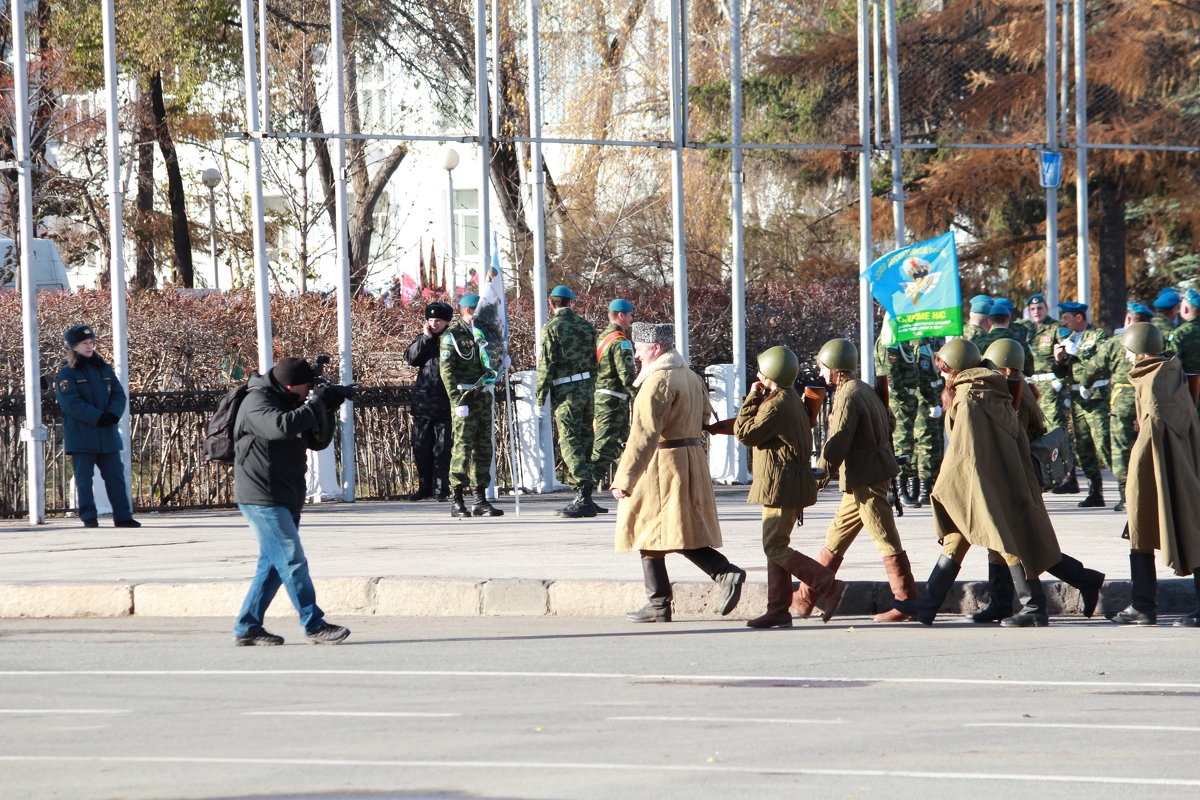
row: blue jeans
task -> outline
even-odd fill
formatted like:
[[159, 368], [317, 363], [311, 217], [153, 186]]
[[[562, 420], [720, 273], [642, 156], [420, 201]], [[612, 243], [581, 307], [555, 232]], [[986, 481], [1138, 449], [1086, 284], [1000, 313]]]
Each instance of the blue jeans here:
[[95, 470], [99, 468], [113, 512], [114, 521], [126, 521], [132, 519], [132, 511], [125, 481], [124, 468], [119, 451], [110, 453], [75, 453], [71, 454], [79, 508], [79, 519], [84, 520], [97, 518], [97, 511], [93, 490], [93, 481]]
[[235, 636], [248, 636], [262, 628], [264, 615], [281, 586], [286, 590], [300, 617], [300, 621], [306, 633], [312, 633], [325, 626], [323, 611], [316, 605], [315, 591], [298, 533], [300, 514], [282, 506], [238, 504], [240, 509], [257, 537], [260, 549], [256, 572], [233, 631]]

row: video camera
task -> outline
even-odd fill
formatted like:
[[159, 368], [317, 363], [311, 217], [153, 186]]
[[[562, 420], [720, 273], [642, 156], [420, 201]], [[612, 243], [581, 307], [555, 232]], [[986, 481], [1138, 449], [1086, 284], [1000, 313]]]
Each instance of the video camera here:
[[344, 400], [353, 400], [357, 395], [357, 386], [353, 384], [347, 385], [334, 384], [323, 376], [325, 366], [331, 363], [332, 358], [328, 355], [318, 355], [312, 362], [314, 376], [313, 385], [314, 390], [318, 387], [325, 386], [330, 388], [323, 391], [337, 394]]

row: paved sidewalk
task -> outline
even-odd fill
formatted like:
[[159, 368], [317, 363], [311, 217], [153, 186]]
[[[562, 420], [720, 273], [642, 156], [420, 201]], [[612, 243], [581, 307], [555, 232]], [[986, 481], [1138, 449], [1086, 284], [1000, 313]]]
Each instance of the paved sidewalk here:
[[[636, 554], [613, 552], [614, 512], [585, 520], [564, 520], [553, 515], [569, 498], [567, 493], [523, 498], [518, 517], [511, 497], [501, 499], [502, 518], [454, 520], [446, 504], [393, 502], [318, 505], [305, 508], [302, 533], [323, 608], [333, 614], [614, 614], [644, 603]], [[201, 512], [139, 515], [141, 529], [114, 529], [106, 517], [98, 529], [84, 529], [75, 518], [55, 519], [40, 527], [20, 521], [0, 521], [0, 616], [233, 615], [252, 574], [257, 551], [253, 537], [236, 509]], [[1077, 509], [1081, 495], [1045, 495], [1063, 550], [1109, 575], [1106, 605], [1117, 605], [1128, 592], [1128, 548], [1120, 536], [1125, 516], [1111, 511], [1114, 482], [1107, 478], [1109, 509]], [[747, 487], [716, 488], [727, 556], [748, 571], [750, 584], [737, 615], [758, 614], [765, 603], [765, 560], [760, 547], [760, 508], [746, 504]], [[867, 613], [887, 606], [886, 575], [865, 531], [844, 563], [838, 577], [854, 583], [847, 597], [846, 613]], [[918, 581], [924, 579], [938, 555], [929, 509], [908, 510], [898, 523]], [[676, 614], [705, 613], [710, 584], [687, 560], [674, 556], [667, 561], [677, 587]], [[793, 546], [813, 556], [819, 549], [840, 496], [827, 489], [793, 536]], [[965, 583], [986, 580], [986, 557], [983, 551], [970, 553], [959, 579]], [[1159, 572], [1169, 594], [1190, 610], [1191, 582], [1174, 587], [1164, 567]], [[970, 610], [978, 599], [977, 587], [963, 585], [946, 607]], [[272, 611], [292, 614], [284, 598]], [[1070, 611], [1072, 592], [1062, 593], [1062, 605]], [[602, 504], [616, 511], [611, 497], [598, 497]]]

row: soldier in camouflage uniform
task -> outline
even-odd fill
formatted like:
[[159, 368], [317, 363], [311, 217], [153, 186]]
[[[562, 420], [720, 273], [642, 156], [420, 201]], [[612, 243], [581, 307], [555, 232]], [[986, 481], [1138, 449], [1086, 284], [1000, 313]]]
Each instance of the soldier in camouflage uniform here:
[[1089, 479], [1089, 491], [1087, 497], [1079, 503], [1080, 507], [1103, 507], [1101, 468], [1109, 456], [1109, 377], [1099, 377], [1089, 381], [1085, 367], [1088, 361], [1094, 358], [1102, 344], [1109, 336], [1108, 332], [1087, 322], [1087, 305], [1078, 302], [1059, 303], [1060, 315], [1063, 326], [1055, 333], [1054, 342], [1055, 373], [1063, 382], [1071, 384], [1071, 414], [1073, 443], [1076, 461]]
[[1160, 292], [1158, 296], [1151, 304], [1155, 312], [1152, 322], [1162, 333], [1165, 345], [1169, 347], [1169, 339], [1181, 322], [1180, 315], [1181, 296], [1173, 287], [1165, 287]]
[[550, 293], [549, 302], [552, 314], [542, 331], [541, 350], [537, 369], [536, 400], [540, 414], [548, 399], [558, 428], [560, 450], [566, 469], [566, 482], [577, 490], [573, 501], [557, 513], [566, 518], [595, 517], [599, 510], [591, 498], [595, 482], [592, 471], [594, 396], [596, 366], [594, 349], [596, 333], [594, 327], [569, 307], [576, 295], [566, 286], [557, 286]]
[[992, 304], [992, 297], [981, 294], [973, 297], [969, 300], [970, 307], [969, 322], [964, 325], [962, 337], [972, 342], [987, 332], [990, 327], [990, 312]]
[[[1044, 295], [1036, 294], [1030, 297], [1027, 303], [1029, 318], [1034, 330], [1029, 342], [1034, 361], [1033, 373], [1028, 380], [1038, 388], [1039, 406], [1046, 417], [1048, 429], [1061, 428], [1066, 431], [1070, 431], [1069, 389], [1056, 372], [1058, 367], [1053, 351], [1055, 336], [1061, 326], [1057, 319], [1049, 316], [1047, 303]], [[1062, 484], [1052, 490], [1056, 494], [1079, 493], [1078, 480], [1073, 472]]]
[[[598, 486], [606, 482], [609, 472], [619, 458], [629, 433], [630, 421], [630, 401], [636, 390], [633, 385], [638, 373], [633, 348], [628, 336], [633, 320], [634, 304], [622, 299], [614, 299], [608, 307], [609, 324], [597, 337], [595, 349], [597, 372], [595, 391], [594, 443], [591, 458], [592, 475]], [[603, 513], [607, 510], [596, 505], [597, 510]]]
[[1025, 356], [1025, 365], [1023, 371], [1027, 377], [1033, 374], [1034, 366], [1034, 358], [1030, 347], [1020, 334], [1010, 328], [1012, 322], [1013, 306], [1009, 300], [1001, 298], [994, 301], [989, 314], [991, 326], [988, 331], [973, 341], [981, 352], [985, 352], [992, 343], [1003, 338], [1012, 339], [1021, 343]]
[[[491, 484], [493, 391], [496, 373], [491, 366], [485, 335], [472, 324], [479, 297], [475, 294], [466, 294], [459, 300], [459, 319], [452, 323], [440, 337], [440, 375], [448, 395], [452, 411], [451, 423], [452, 443], [450, 481], [452, 496], [451, 514], [455, 517], [480, 516], [501, 516], [503, 512], [493, 507], [486, 499], [486, 489]], [[469, 512], [464, 503], [464, 489], [474, 487], [473, 504]]]
[[1165, 340], [1167, 348], [1175, 351], [1185, 374], [1190, 375], [1200, 374], [1200, 293], [1193, 289], [1187, 289], [1186, 298], [1182, 306], [1182, 316], [1185, 320]]
[[893, 449], [896, 455], [910, 455], [910, 462], [902, 467], [902, 479], [907, 481], [915, 477], [919, 479], [920, 491], [914, 502], [902, 496], [901, 501], [907, 507], [919, 507], [927, 501], [940, 465], [943, 448], [943, 426], [940, 394], [942, 382], [933, 363], [934, 340], [928, 338], [896, 342], [894, 323], [886, 318], [875, 345], [875, 372], [888, 378], [889, 405], [896, 420], [896, 427], [893, 432]]

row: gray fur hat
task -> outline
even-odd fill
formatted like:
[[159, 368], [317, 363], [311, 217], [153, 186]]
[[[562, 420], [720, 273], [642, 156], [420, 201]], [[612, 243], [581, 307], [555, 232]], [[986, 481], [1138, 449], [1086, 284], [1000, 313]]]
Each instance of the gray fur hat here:
[[673, 324], [656, 324], [644, 322], [636, 322], [632, 325], [631, 336], [634, 343], [661, 344], [667, 348], [673, 348], [675, 343], [675, 334]]

